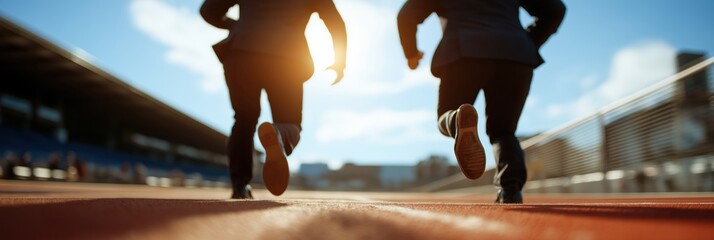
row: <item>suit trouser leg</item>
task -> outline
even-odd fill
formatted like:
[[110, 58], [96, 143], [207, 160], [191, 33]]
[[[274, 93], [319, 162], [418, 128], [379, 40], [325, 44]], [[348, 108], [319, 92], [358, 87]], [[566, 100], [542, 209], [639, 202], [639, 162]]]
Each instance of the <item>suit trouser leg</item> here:
[[233, 187], [240, 187], [250, 182], [253, 176], [254, 137], [261, 109], [260, 102], [261, 91], [265, 88], [270, 104], [275, 125], [280, 135], [287, 154], [290, 154], [299, 141], [301, 128], [303, 95], [303, 80], [293, 77], [302, 75], [289, 71], [284, 71], [278, 67], [286, 64], [285, 60], [268, 55], [236, 51], [228, 54], [229, 58], [224, 61], [224, 70], [230, 96], [231, 103], [235, 113], [234, 117], [235, 121], [228, 144], [229, 165]]
[[498, 160], [497, 167], [499, 171], [494, 180], [494, 185], [504, 188], [521, 190], [527, 179], [527, 172], [524, 153], [515, 134], [519, 119], [529, 92], [532, 76], [532, 67], [521, 64], [509, 62], [500, 62], [491, 68], [495, 70], [494, 80], [489, 82], [484, 89], [487, 121], [486, 126], [486, 131], [490, 138], [492, 143], [498, 144]]
[[262, 86], [256, 78], [257, 77], [252, 69], [247, 68], [244, 60], [236, 57], [224, 62], [224, 70], [232, 107], [234, 111], [234, 122], [228, 142], [227, 149], [231, 179], [234, 189], [241, 187], [249, 183], [253, 177], [254, 145], [253, 141], [257, 123], [261, 111], [260, 100]]
[[499, 187], [506, 186], [521, 189], [525, 183], [527, 176], [524, 155], [518, 140], [515, 136], [515, 131], [526, 99], [529, 91], [532, 75], [532, 68], [526, 65], [508, 61], [465, 59], [444, 67], [441, 77], [441, 82], [439, 90], [439, 104], [437, 112], [439, 117], [439, 130], [446, 136], [454, 137], [456, 129], [455, 119], [458, 107], [462, 104], [473, 104], [479, 91], [483, 88], [486, 99], [486, 114], [487, 118], [486, 129], [492, 143], [499, 144], [498, 163], [498, 170], [503, 174], [493, 182]]
[[299, 142], [301, 129], [303, 101], [303, 81], [299, 79], [281, 79], [281, 81], [273, 81], [269, 84], [267, 84], [265, 89], [270, 103], [274, 124], [280, 134], [286, 155], [290, 155]]
[[484, 81], [478, 79], [486, 79], [486, 71], [475, 69], [468, 69], [469, 66], [474, 65], [466, 61], [460, 61], [446, 66], [440, 79], [437, 114], [438, 118], [438, 126], [441, 133], [446, 136], [454, 138], [456, 134], [456, 117], [457, 109], [463, 104], [473, 104], [476, 99]]

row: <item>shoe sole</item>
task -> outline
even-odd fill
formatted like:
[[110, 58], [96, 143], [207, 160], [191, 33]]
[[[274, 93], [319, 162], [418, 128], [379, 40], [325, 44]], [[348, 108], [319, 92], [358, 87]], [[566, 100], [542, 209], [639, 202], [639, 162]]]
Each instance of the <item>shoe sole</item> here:
[[266, 122], [259, 126], [258, 131], [260, 141], [265, 151], [266, 156], [263, 171], [263, 179], [265, 186], [271, 194], [278, 196], [285, 192], [289, 182], [289, 169], [287, 159], [279, 142], [276, 130], [271, 124]]
[[462, 172], [466, 177], [473, 180], [479, 178], [484, 173], [485, 167], [485, 152], [478, 136], [477, 129], [478, 117], [475, 109], [470, 105], [463, 105], [459, 107], [459, 111], [457, 114], [457, 125], [458, 129], [455, 144], [454, 150], [457, 161]]

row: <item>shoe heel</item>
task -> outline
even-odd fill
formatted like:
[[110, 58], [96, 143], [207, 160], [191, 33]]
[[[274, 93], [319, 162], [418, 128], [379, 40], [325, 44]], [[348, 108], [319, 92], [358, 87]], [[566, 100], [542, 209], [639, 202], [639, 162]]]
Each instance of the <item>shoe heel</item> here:
[[276, 145], [279, 145], [277, 137], [277, 134], [274, 127], [273, 128], [272, 124], [266, 122], [266, 123], [261, 124], [258, 129], [258, 133], [260, 141], [264, 148], [268, 147], [272, 147]]

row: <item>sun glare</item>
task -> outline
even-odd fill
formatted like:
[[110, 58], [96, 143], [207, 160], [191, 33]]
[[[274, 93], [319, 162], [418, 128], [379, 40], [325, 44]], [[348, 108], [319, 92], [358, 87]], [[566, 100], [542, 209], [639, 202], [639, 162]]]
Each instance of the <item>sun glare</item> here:
[[331, 37], [322, 20], [318, 16], [317, 14], [313, 14], [306, 28], [305, 34], [312, 57], [315, 65], [316, 73], [322, 72], [326, 68], [332, 65], [334, 61], [334, 52]]

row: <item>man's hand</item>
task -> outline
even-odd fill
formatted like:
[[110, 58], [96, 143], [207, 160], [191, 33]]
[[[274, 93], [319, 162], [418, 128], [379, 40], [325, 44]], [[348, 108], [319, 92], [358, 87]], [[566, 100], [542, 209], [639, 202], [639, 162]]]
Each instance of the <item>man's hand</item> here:
[[339, 83], [342, 79], [344, 76], [344, 70], [345, 66], [339, 66], [336, 64], [327, 68], [326, 70], [331, 70], [335, 71], [336, 74], [336, 78], [335, 79], [331, 85], [335, 85]]
[[423, 53], [422, 51], [418, 51], [418, 53], [414, 56], [410, 58], [406, 59], [408, 60], [408, 65], [410, 69], [414, 70], [419, 66], [419, 62], [423, 57]]

